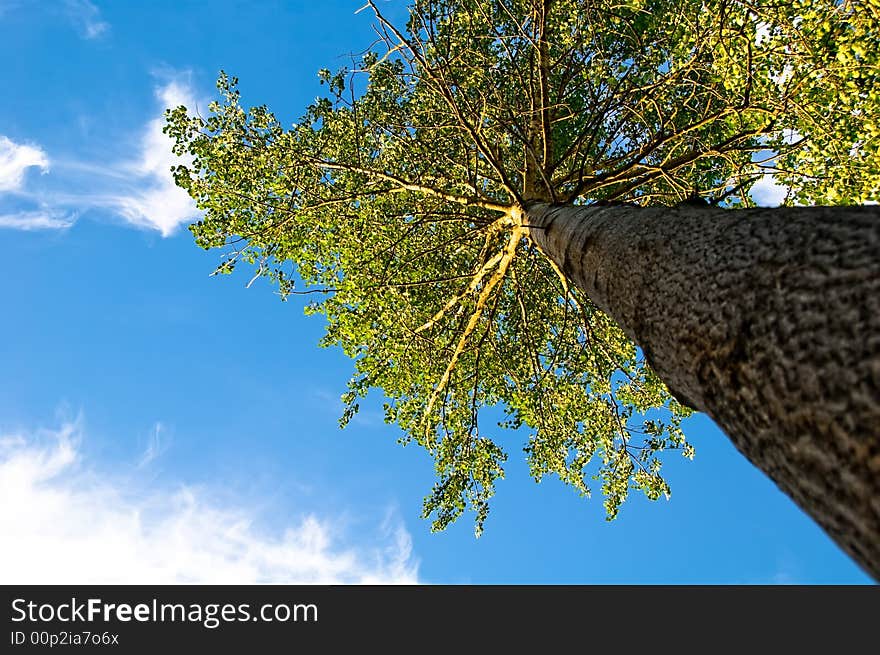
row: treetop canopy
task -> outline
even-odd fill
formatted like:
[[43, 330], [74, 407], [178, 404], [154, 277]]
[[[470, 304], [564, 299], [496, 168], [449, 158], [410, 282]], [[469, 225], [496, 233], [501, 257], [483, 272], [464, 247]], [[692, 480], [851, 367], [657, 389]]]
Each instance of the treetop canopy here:
[[527, 206], [534, 200], [562, 203], [625, 202], [644, 206], [671, 205], [696, 198], [727, 207], [750, 207], [749, 187], [769, 171], [790, 187], [786, 203], [855, 204], [878, 199], [880, 5], [877, 0], [820, 1], [656, 0], [416, 0], [404, 27], [390, 24], [371, 0], [367, 5], [376, 15], [376, 40], [345, 69], [319, 72], [329, 94], [316, 100], [295, 125], [284, 127], [266, 107], [242, 108], [236, 79], [220, 74], [219, 97], [205, 118], [192, 116], [184, 106], [169, 111], [167, 130], [189, 162], [175, 168], [176, 181], [194, 197], [205, 217], [191, 228], [200, 247], [224, 249], [223, 274], [244, 261], [279, 285], [282, 296], [308, 294], [307, 311], [325, 315], [328, 325], [321, 345], [338, 345], [355, 361], [342, 424], [349, 420], [371, 388], [386, 395], [385, 416], [435, 459], [438, 481], [425, 500], [424, 512], [440, 530], [470, 507], [480, 531], [511, 443], [522, 438], [533, 477], [554, 474], [586, 495], [598, 479], [608, 516], [613, 518], [632, 487], [654, 499], [669, 493], [658, 456], [667, 448], [694, 455], [679, 426], [689, 411], [673, 399], [634, 345], [528, 239]]

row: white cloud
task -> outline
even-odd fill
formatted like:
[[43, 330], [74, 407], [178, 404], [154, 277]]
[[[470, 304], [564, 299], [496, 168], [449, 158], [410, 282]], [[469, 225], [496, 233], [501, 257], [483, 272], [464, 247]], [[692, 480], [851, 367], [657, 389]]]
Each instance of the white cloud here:
[[172, 234], [180, 224], [189, 222], [199, 216], [194, 202], [185, 191], [176, 186], [170, 171], [172, 166], [186, 162], [171, 152], [172, 140], [161, 131], [165, 124], [164, 109], [183, 105], [193, 109], [196, 105], [192, 90], [184, 82], [174, 80], [155, 90], [159, 106], [159, 115], [147, 123], [142, 137], [139, 157], [134, 161], [123, 164], [122, 168], [130, 173], [137, 182], [129, 191], [115, 195], [112, 200], [120, 214], [129, 222], [137, 226], [157, 229], [164, 237]]
[[0, 135], [0, 192], [18, 191], [22, 188], [26, 170], [32, 167], [38, 167], [44, 172], [48, 172], [49, 162], [47, 154], [37, 146], [15, 143], [6, 136]]
[[53, 229], [66, 229], [73, 225], [76, 216], [54, 210], [34, 210], [32, 211], [22, 211], [4, 214], [0, 214], [0, 228], [15, 229], [27, 231]]
[[74, 24], [80, 34], [83, 38], [91, 40], [99, 37], [108, 31], [110, 27], [109, 23], [102, 20], [100, 10], [92, 3], [88, 0], [65, 0], [65, 5], [68, 16]]
[[30, 230], [69, 227], [81, 212], [93, 209], [111, 213], [138, 227], [157, 230], [164, 236], [171, 236], [180, 225], [198, 219], [199, 213], [194, 202], [185, 191], [175, 185], [171, 171], [172, 166], [189, 161], [172, 154], [172, 140], [163, 133], [165, 108], [183, 105], [195, 109], [196, 103], [190, 86], [177, 78], [155, 89], [157, 104], [155, 115], [142, 128], [134, 154], [101, 163], [62, 159], [56, 162], [56, 173], [51, 176], [52, 191], [33, 192], [25, 189], [25, 170], [37, 166], [47, 173], [50, 159], [38, 146], [17, 144], [0, 134], [0, 191], [14, 191], [31, 205], [27, 207], [19, 207], [13, 212], [0, 213], [0, 227]]
[[776, 183], [772, 174], [766, 173], [750, 188], [750, 194], [753, 200], [757, 205], [767, 207], [777, 207], [783, 202], [789, 190], [789, 187]]
[[162, 436], [165, 431], [164, 425], [160, 422], [155, 422], [153, 429], [149, 436], [148, 443], [138, 463], [138, 468], [146, 467], [164, 453], [167, 448], [167, 443], [166, 438]]
[[[49, 172], [50, 161], [46, 152], [37, 145], [17, 143], [0, 134], [0, 198], [5, 194], [14, 194], [18, 196], [29, 196], [25, 189], [25, 179], [29, 168], [38, 168], [44, 174]], [[0, 208], [0, 229], [35, 230], [62, 229], [70, 227], [75, 221], [75, 214], [50, 206], [42, 201], [26, 209], [22, 208], [8, 209]]]
[[394, 528], [387, 520], [373, 538], [374, 545], [348, 545], [339, 524], [310, 514], [277, 534], [257, 527], [255, 510], [242, 506], [227, 506], [211, 496], [210, 490], [190, 487], [145, 491], [134, 475], [103, 474], [84, 463], [82, 451], [82, 420], [66, 423], [58, 430], [0, 436], [0, 578], [7, 584], [193, 583], [226, 584], [262, 583], [417, 583], [417, 564], [412, 557], [410, 535], [401, 527]]

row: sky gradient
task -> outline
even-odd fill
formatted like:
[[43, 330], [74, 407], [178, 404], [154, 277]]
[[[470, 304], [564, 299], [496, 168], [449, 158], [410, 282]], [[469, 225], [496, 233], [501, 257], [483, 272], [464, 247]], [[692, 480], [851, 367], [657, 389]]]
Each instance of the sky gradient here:
[[[351, 364], [337, 349], [319, 349], [322, 319], [305, 317], [298, 299], [283, 303], [264, 279], [245, 289], [250, 274], [208, 277], [221, 259], [196, 248], [185, 226], [198, 216], [189, 198], [170, 181], [170, 143], [161, 133], [163, 108], [182, 103], [205, 112], [220, 68], [240, 78], [243, 104], [266, 104], [289, 125], [321, 91], [316, 71], [343, 65], [373, 41], [368, 12], [356, 13], [359, 2], [119, 2], [0, 0], [0, 215], [0, 300], [4, 309], [0, 329], [0, 581], [6, 583], [190, 582], [657, 583], [867, 583], [871, 581], [785, 495], [737, 453], [707, 417], [695, 415], [684, 428], [697, 453], [693, 463], [671, 454], [665, 466], [673, 497], [653, 503], [633, 494], [614, 523], [605, 522], [600, 496], [585, 500], [553, 479], [532, 482], [519, 443], [504, 441], [510, 457], [482, 537], [474, 539], [473, 517], [467, 514], [443, 534], [432, 534], [420, 514], [421, 500], [434, 482], [431, 460], [422, 450], [397, 445], [398, 430], [381, 422], [381, 397], [374, 395], [344, 432], [336, 425]], [[763, 205], [778, 203], [783, 190], [767, 178], [754, 193]], [[388, 2], [388, 16], [403, 16], [404, 4]]]

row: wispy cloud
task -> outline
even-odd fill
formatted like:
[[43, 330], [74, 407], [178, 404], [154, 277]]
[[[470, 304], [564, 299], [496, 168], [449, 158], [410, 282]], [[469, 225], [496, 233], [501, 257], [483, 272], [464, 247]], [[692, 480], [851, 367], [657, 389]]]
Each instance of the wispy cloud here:
[[9, 213], [0, 213], [0, 228], [23, 230], [27, 231], [40, 230], [53, 230], [70, 228], [74, 223], [76, 215], [49, 209], [45, 210], [22, 211]]
[[0, 192], [19, 191], [23, 186], [27, 169], [37, 167], [44, 173], [49, 171], [49, 159], [47, 155], [40, 147], [33, 145], [16, 143], [4, 135], [0, 135]]
[[172, 143], [169, 137], [163, 133], [165, 109], [182, 105], [193, 108], [197, 105], [190, 85], [180, 80], [173, 80], [155, 89], [157, 103], [157, 116], [150, 120], [144, 128], [140, 143], [140, 151], [136, 160], [123, 163], [118, 167], [129, 173], [138, 182], [127, 190], [112, 197], [110, 201], [127, 221], [137, 226], [157, 229], [164, 237], [172, 234], [180, 224], [188, 222], [197, 216], [198, 212], [194, 202], [185, 191], [176, 186], [170, 171], [172, 166], [182, 163], [182, 159], [173, 154], [171, 150]]
[[156, 422], [149, 436], [147, 445], [138, 463], [138, 468], [142, 468], [150, 464], [166, 451], [167, 447], [167, 437], [162, 436], [166, 431], [164, 425], [160, 422]]
[[98, 7], [88, 0], [65, 0], [64, 4], [67, 15], [74, 25], [81, 37], [89, 40], [98, 38], [109, 30], [110, 24], [102, 20], [101, 13]]
[[280, 529], [260, 529], [254, 509], [221, 503], [209, 490], [182, 485], [177, 488], [145, 490], [134, 475], [106, 474], [88, 465], [83, 456], [83, 421], [68, 422], [58, 429], [0, 436], [0, 576], [6, 584], [175, 583], [416, 583], [417, 565], [412, 556], [410, 535], [391, 521], [372, 535], [360, 535], [358, 544], [351, 543], [338, 523], [310, 514]]
[[[42, 148], [34, 144], [16, 143], [4, 135], [0, 135], [0, 199], [4, 196], [18, 196], [24, 194], [28, 169], [37, 168], [43, 173], [48, 173], [50, 162], [48, 155]], [[70, 227], [76, 219], [74, 215], [61, 209], [49, 207], [39, 202], [38, 206], [25, 209], [18, 208], [11, 210], [0, 207], [0, 229], [34, 230], [59, 229]]]
[[763, 573], [753, 574], [746, 578], [738, 581], [734, 581], [735, 584], [756, 585], [800, 585], [806, 583], [800, 573], [798, 563], [791, 553], [785, 552], [776, 553], [777, 562], [775, 568]]
[[73, 224], [77, 216], [94, 209], [113, 215], [136, 227], [158, 230], [163, 236], [171, 236], [180, 225], [196, 219], [199, 214], [194, 202], [187, 193], [174, 184], [171, 167], [187, 161], [172, 154], [172, 140], [162, 132], [165, 108], [181, 105], [196, 108], [194, 93], [184, 76], [178, 76], [155, 88], [156, 105], [153, 117], [140, 129], [135, 150], [96, 162], [67, 158], [53, 159], [53, 173], [41, 191], [27, 189], [26, 170], [35, 167], [46, 173], [49, 169], [49, 155], [38, 145], [16, 143], [0, 134], [0, 192], [15, 192], [19, 202], [13, 211], [0, 209], [0, 227], [25, 230], [66, 228]]

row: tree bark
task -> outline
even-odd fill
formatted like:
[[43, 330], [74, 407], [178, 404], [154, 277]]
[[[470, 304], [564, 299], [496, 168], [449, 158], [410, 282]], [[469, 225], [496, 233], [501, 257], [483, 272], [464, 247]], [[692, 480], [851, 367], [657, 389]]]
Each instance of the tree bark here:
[[875, 579], [880, 579], [880, 207], [802, 207], [730, 210], [688, 204], [672, 208], [643, 208], [625, 205], [579, 207], [529, 203], [523, 212], [533, 242], [641, 347], [648, 361], [678, 400], [709, 415], [749, 460], [775, 482]]

